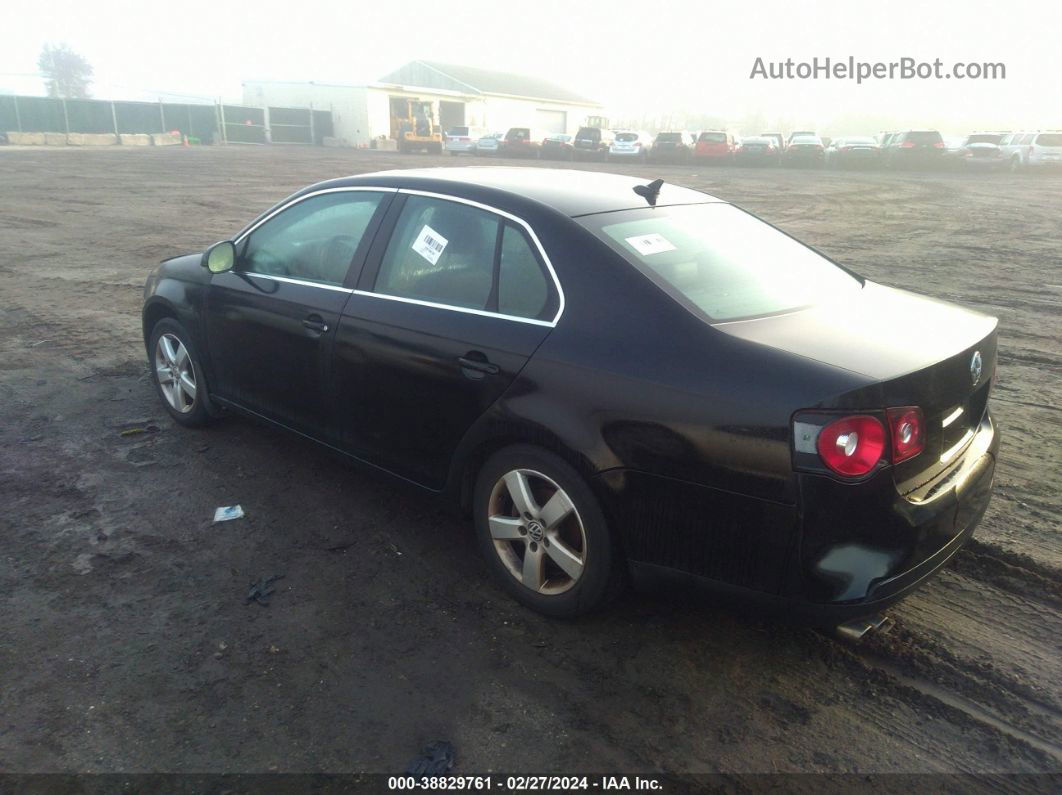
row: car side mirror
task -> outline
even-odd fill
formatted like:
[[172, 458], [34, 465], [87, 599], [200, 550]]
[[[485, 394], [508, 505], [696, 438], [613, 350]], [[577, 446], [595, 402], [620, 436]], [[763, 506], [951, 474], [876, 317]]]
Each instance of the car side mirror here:
[[213, 245], [204, 252], [201, 264], [214, 274], [219, 274], [229, 271], [234, 267], [236, 259], [236, 251], [234, 243], [229, 240], [224, 240]]

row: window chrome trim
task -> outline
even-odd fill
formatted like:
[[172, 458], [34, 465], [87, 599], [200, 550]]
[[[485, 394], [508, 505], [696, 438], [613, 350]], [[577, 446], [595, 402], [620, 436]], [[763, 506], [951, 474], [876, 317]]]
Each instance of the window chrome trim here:
[[262, 278], [273, 281], [310, 287], [314, 287], [350, 294], [354, 292], [352, 289], [343, 287], [339, 285], [335, 285], [288, 277], [277, 276], [249, 271], [240, 271], [239, 274], [251, 277]]
[[343, 192], [366, 192], [397, 193], [399, 189], [390, 187], [350, 186], [323, 189], [299, 196], [282, 205], [243, 230], [233, 239], [233, 243], [237, 245], [260, 226], [291, 207], [307, 199], [325, 194]]
[[482, 310], [439, 303], [418, 299], [360, 290], [353, 290], [354, 295], [376, 298], [470, 314], [524, 323], [552, 328], [556, 325], [555, 321], [549, 321], [510, 315]]
[[495, 207], [472, 200], [447, 194], [405, 188], [401, 188], [396, 190], [400, 194], [428, 197], [468, 205], [505, 218], [519, 225], [524, 229], [535, 246], [552, 280], [558, 296], [558, 309], [552, 320], [541, 320], [510, 315], [506, 314], [466, 308], [368, 291], [355, 290], [355, 294], [402, 301], [409, 303], [428, 306], [484, 316], [493, 317], [551, 327], [555, 327], [563, 314], [565, 307], [565, 294], [555, 270], [538, 237], [531, 226], [523, 219]]

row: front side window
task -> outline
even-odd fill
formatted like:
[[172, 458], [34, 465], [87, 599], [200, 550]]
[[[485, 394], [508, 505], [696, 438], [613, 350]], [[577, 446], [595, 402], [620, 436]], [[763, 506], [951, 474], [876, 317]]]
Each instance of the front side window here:
[[245, 272], [305, 280], [330, 285], [339, 285], [343, 283], [365, 231], [385, 194], [365, 191], [342, 191], [317, 195], [298, 202], [267, 221], [250, 234], [241, 253], [239, 268]]
[[380, 265], [374, 289], [377, 293], [463, 308], [493, 312], [522, 318], [549, 319], [556, 300], [549, 289], [545, 269], [524, 231], [515, 224], [491, 212], [457, 202], [411, 195], [406, 201]]
[[797, 241], [756, 218], [726, 203], [703, 204], [639, 209], [579, 218], [580, 222], [681, 303], [713, 323], [792, 311], [861, 289], [860, 280]]

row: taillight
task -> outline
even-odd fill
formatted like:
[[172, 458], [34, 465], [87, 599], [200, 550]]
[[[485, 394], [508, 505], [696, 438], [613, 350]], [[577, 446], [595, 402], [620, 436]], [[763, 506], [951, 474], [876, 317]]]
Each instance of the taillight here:
[[816, 444], [816, 449], [822, 461], [831, 471], [846, 477], [860, 477], [871, 472], [882, 458], [886, 448], [885, 429], [880, 420], [870, 415], [855, 415], [833, 421], [820, 430]]
[[934, 148], [942, 149], [945, 146], [943, 142], [936, 142], [933, 144]]
[[906, 141], [901, 144], [900, 143], [900, 148], [914, 148], [915, 144], [911, 141]]
[[892, 447], [892, 462], [895, 464], [911, 458], [922, 452], [925, 446], [925, 425], [922, 410], [917, 407], [888, 408], [887, 415], [890, 428]]

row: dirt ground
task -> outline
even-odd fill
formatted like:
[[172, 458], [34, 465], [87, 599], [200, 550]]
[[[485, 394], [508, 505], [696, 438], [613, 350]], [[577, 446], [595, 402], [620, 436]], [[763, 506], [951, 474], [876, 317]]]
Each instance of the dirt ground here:
[[[427, 741], [448, 739], [457, 747], [457, 773], [666, 772], [979, 773], [982, 788], [1037, 789], [1045, 780], [998, 777], [1011, 773], [1062, 772], [1062, 499], [1061, 180], [1021, 176], [630, 167], [626, 171], [701, 188], [750, 209], [875, 280], [953, 300], [1000, 317], [1001, 361], [992, 409], [1005, 435], [993, 503], [974, 543], [925, 588], [891, 611], [896, 629], [857, 646], [806, 629], [746, 616], [689, 595], [631, 594], [605, 613], [569, 623], [547, 619], [520, 608], [493, 586], [476, 554], [470, 529], [423, 495], [354, 469], [310, 443], [233, 418], [205, 431], [184, 431], [169, 421], [148, 381], [139, 317], [144, 277], [159, 259], [222, 239], [286, 193], [323, 178], [393, 167], [455, 164], [454, 159], [334, 150], [236, 148], [60, 151], [0, 150], [0, 771], [399, 772]], [[269, 607], [243, 603], [251, 579], [284, 573]], [[211, 526], [215, 506], [241, 503], [247, 518]]]

